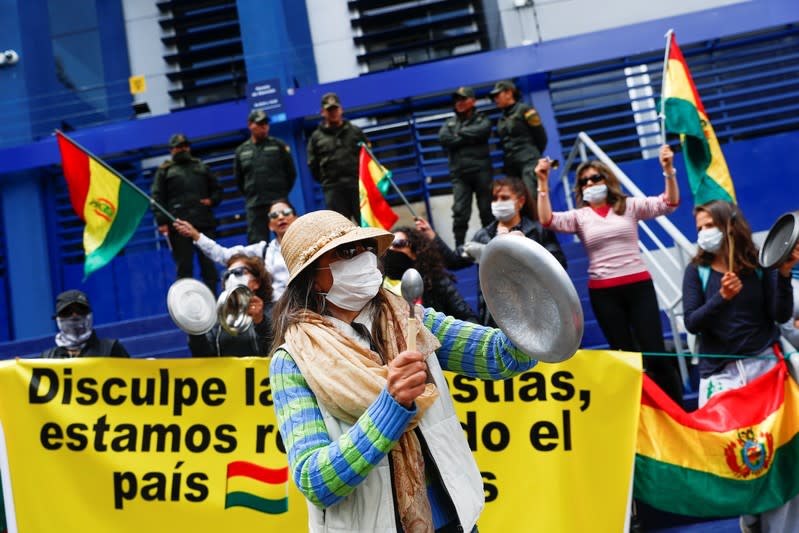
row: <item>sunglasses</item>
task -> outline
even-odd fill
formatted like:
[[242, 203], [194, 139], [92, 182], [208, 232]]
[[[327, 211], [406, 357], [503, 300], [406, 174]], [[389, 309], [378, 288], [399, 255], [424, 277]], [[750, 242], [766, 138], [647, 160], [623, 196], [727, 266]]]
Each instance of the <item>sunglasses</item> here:
[[377, 252], [377, 248], [376, 241], [372, 240], [367, 240], [365, 241], [358, 241], [358, 242], [342, 244], [333, 250], [333, 257], [346, 260], [351, 259], [363, 252], [370, 252], [376, 254]]
[[593, 175], [584, 177], [579, 179], [578, 182], [579, 187], [583, 187], [589, 183], [589, 181], [594, 184], [598, 183], [606, 178], [600, 174], [595, 174]]
[[396, 239], [391, 243], [391, 248], [400, 249], [410, 247], [410, 243], [409, 240], [405, 239]]
[[269, 212], [268, 215], [270, 219], [276, 219], [280, 216], [288, 217], [294, 214], [294, 210], [291, 208], [285, 208], [285, 209], [273, 211]]
[[223, 273], [222, 278], [223, 282], [227, 282], [228, 278], [231, 276], [240, 277], [246, 274], [253, 275], [250, 269], [244, 266], [240, 266], [232, 269], [227, 270]]
[[87, 316], [90, 311], [83, 306], [77, 305], [71, 305], [66, 308], [62, 309], [56, 316], [63, 319], [69, 318], [75, 316]]

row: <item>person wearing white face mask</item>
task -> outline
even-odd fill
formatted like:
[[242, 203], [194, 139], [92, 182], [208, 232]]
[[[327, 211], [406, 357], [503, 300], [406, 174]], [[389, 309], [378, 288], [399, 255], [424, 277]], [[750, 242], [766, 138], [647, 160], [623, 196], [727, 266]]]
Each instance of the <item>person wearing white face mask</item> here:
[[[538, 209], [539, 220], [544, 226], [557, 232], [576, 233], [585, 247], [588, 258], [588, 286], [591, 305], [598, 323], [611, 349], [660, 353], [665, 352], [659, 307], [653, 283], [638, 247], [638, 220], [645, 220], [672, 213], [679, 205], [679, 193], [673, 161], [673, 152], [666, 144], [660, 147], [659, 160], [665, 179], [665, 191], [661, 195], [643, 198], [629, 198], [622, 192], [620, 183], [610, 168], [598, 161], [586, 161], [577, 168], [574, 190], [577, 208], [567, 212], [553, 212], [548, 194], [549, 161], [541, 158], [536, 167], [536, 174], [539, 180]], [[644, 366], [647, 373], [678, 404], [682, 404], [682, 386], [675, 358], [644, 356]]]
[[267, 356], [272, 340], [272, 283], [271, 278], [261, 258], [239, 253], [230, 257], [226, 263], [227, 268], [222, 277], [224, 290], [229, 291], [240, 285], [245, 285], [253, 292], [246, 313], [253, 320], [249, 327], [235, 336], [229, 333], [217, 323], [210, 331], [202, 335], [189, 335], [189, 347], [193, 357], [233, 356]]
[[[532, 239], [541, 245], [555, 257], [566, 270], [567, 260], [554, 233], [544, 227], [538, 222], [535, 211], [535, 204], [527, 188], [520, 178], [506, 177], [494, 180], [492, 187], [492, 197], [491, 210], [496, 220], [487, 226], [477, 231], [471, 241], [463, 246], [464, 253], [455, 252], [441, 239], [424, 219], [416, 218], [416, 228], [426, 237], [432, 240], [443, 256], [446, 267], [451, 270], [466, 268], [478, 262], [482, 247], [498, 236], [514, 233]], [[496, 325], [488, 312], [481, 290], [478, 294], [478, 312], [481, 324], [492, 326]]]
[[93, 313], [87, 295], [83, 292], [75, 289], [62, 292], [56, 297], [56, 310], [55, 317], [59, 331], [55, 337], [55, 347], [46, 350], [41, 354], [41, 358], [104, 357], [131, 357], [120, 341], [115, 339], [103, 339], [99, 338], [93, 328]]
[[[753, 241], [750, 227], [739, 207], [728, 202], [716, 200], [697, 207], [694, 212], [698, 234], [698, 251], [686, 269], [683, 282], [684, 323], [688, 331], [698, 335], [698, 350], [700, 354], [736, 355], [747, 357], [733, 359], [700, 357], [699, 371], [700, 375], [698, 404], [701, 408], [713, 396], [724, 391], [742, 387], [773, 368], [780, 353], [780, 331], [777, 323], [787, 322], [793, 311], [793, 292], [791, 282], [791, 270], [799, 261], [799, 243], [795, 246], [789, 258], [775, 268], [766, 270], [758, 266], [758, 250]], [[794, 531], [799, 520], [799, 495], [781, 506], [757, 515], [745, 515], [740, 518], [741, 531]], [[729, 264], [730, 240], [733, 244], [733, 262]]]
[[360, 227], [333, 211], [316, 211], [298, 218], [283, 238], [283, 253], [290, 275], [287, 289], [277, 304], [270, 375], [274, 406], [294, 482], [307, 499], [310, 531], [384, 532], [405, 531], [477, 531], [476, 523], [484, 503], [483, 481], [454, 410], [443, 369], [483, 379], [501, 380], [531, 369], [537, 363], [530, 354], [523, 354], [501, 331], [454, 319], [427, 307], [415, 306], [414, 314], [421, 324], [410, 348], [408, 340], [409, 306], [403, 299], [381, 288], [382, 276], [377, 262], [395, 238], [383, 229]]

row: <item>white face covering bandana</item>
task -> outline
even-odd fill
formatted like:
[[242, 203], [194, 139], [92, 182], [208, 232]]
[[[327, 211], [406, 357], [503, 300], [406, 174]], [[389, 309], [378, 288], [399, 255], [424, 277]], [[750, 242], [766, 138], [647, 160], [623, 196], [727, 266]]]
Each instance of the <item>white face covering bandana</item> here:
[[582, 194], [583, 196], [583, 200], [587, 202], [592, 205], [600, 203], [604, 201], [607, 197], [607, 184], [601, 184], [599, 185], [595, 185], [583, 190]]
[[59, 332], [56, 336], [55, 341], [58, 346], [71, 348], [76, 347], [80, 347], [86, 343], [91, 336], [93, 331], [93, 314], [90, 313], [85, 316], [74, 316], [67, 318], [56, 318], [56, 320]]
[[377, 266], [377, 257], [374, 253], [365, 251], [350, 259], [344, 259], [334, 262], [329, 266], [333, 279], [333, 283], [325, 297], [331, 303], [343, 309], [351, 311], [360, 311], [377, 293], [382, 285], [383, 277]]
[[504, 222], [513, 218], [516, 214], [516, 202], [513, 200], [506, 200], [504, 201], [495, 201], [491, 203], [491, 207], [492, 215], [498, 220]]
[[703, 250], [710, 253], [716, 253], [720, 249], [724, 236], [722, 232], [716, 227], [701, 229], [698, 233], [697, 245]]

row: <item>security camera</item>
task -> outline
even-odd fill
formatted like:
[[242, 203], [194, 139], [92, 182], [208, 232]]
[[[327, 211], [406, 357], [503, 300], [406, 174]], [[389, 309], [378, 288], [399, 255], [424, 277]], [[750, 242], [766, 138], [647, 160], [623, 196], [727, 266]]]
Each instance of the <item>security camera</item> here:
[[0, 65], [12, 65], [18, 63], [19, 59], [18, 53], [14, 50], [6, 50], [0, 54]]

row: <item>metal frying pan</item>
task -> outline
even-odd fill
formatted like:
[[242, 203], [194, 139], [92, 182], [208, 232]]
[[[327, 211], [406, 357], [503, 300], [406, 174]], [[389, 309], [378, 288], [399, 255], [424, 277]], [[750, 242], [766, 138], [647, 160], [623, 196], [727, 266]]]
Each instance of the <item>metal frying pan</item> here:
[[489, 311], [500, 328], [522, 351], [544, 362], [554, 363], [563, 361], [571, 357], [579, 347], [583, 333], [584, 322], [582, 308], [576, 291], [567, 273], [556, 259], [543, 247], [529, 238], [512, 235], [507, 235], [492, 239], [482, 252], [479, 271], [480, 286]]
[[798, 212], [791, 212], [783, 215], [778, 219], [768, 232], [759, 253], [759, 263], [762, 268], [771, 268], [779, 265], [788, 259], [799, 237], [799, 216]]

